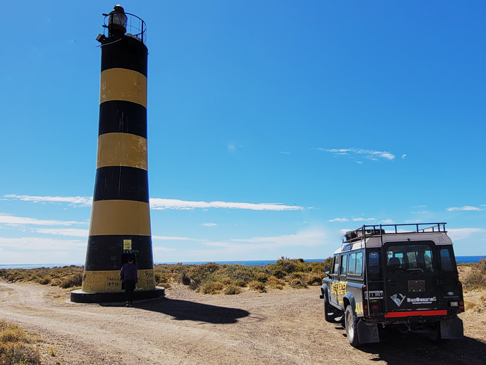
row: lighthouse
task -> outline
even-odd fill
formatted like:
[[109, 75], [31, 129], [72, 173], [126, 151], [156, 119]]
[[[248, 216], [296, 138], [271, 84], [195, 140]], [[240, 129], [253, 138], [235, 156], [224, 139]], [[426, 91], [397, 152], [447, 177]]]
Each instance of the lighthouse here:
[[163, 289], [155, 286], [152, 249], [149, 200], [147, 153], [147, 67], [146, 26], [144, 21], [135, 15], [127, 13], [118, 4], [109, 14], [105, 14], [105, 34], [99, 34], [96, 40], [100, 42], [101, 60], [99, 121], [96, 172], [93, 200], [85, 264], [83, 276], [82, 289], [71, 292], [71, 300], [75, 302], [103, 302], [124, 301], [124, 293], [119, 274], [122, 266], [132, 259], [138, 268], [138, 284], [134, 294], [135, 300], [158, 297], [164, 293]]

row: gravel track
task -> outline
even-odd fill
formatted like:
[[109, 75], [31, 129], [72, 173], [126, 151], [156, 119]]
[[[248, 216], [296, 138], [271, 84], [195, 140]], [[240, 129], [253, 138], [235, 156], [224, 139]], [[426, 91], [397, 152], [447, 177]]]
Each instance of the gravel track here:
[[[446, 341], [436, 344], [417, 334], [403, 335], [391, 332], [386, 335], [383, 342], [364, 346], [359, 349], [352, 348], [347, 341], [344, 328], [325, 322], [323, 316], [323, 304], [319, 297], [320, 287], [297, 290], [287, 289], [262, 294], [248, 291], [238, 295], [200, 295], [183, 287], [166, 291], [168, 297], [135, 303], [135, 307], [127, 308], [121, 304], [82, 304], [69, 302], [69, 292], [56, 287], [22, 283], [0, 283], [0, 318], [19, 324], [22, 328], [40, 334], [42, 341], [40, 345], [44, 364], [337, 364], [473, 364], [484, 365], [486, 361], [486, 314], [472, 311], [461, 314], [465, 327], [465, 340]], [[54, 351], [55, 357], [48, 354], [48, 348]]]

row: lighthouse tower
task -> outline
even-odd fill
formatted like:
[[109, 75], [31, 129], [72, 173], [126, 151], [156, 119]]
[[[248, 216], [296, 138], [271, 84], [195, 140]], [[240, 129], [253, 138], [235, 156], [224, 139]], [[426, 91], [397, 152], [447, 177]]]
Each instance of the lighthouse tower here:
[[100, 99], [97, 164], [92, 210], [82, 289], [71, 292], [71, 300], [75, 302], [91, 302], [124, 301], [124, 293], [119, 275], [121, 267], [132, 258], [137, 266], [139, 281], [134, 295], [135, 299], [151, 298], [163, 295], [163, 289], [156, 288], [154, 277], [150, 220], [147, 155], [147, 48], [145, 44], [146, 28], [144, 21], [126, 11], [118, 4], [111, 13], [105, 15], [105, 26], [108, 35], [98, 35], [97, 39], [101, 44], [101, 66]]

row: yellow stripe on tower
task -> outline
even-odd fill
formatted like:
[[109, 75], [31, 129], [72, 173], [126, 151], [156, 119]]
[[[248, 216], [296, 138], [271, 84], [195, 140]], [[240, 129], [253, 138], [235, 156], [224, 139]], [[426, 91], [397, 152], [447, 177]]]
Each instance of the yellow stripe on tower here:
[[[120, 279], [120, 270], [110, 270], [108, 271], [88, 271], [84, 272], [84, 279], [82, 285], [82, 291], [90, 293], [103, 292], [116, 292], [122, 290], [122, 283]], [[146, 290], [155, 288], [154, 269], [142, 269], [137, 272], [138, 280], [137, 289]]]
[[109, 166], [122, 166], [133, 167], [145, 170], [147, 170], [147, 140], [144, 138], [133, 134], [123, 133], [108, 133], [98, 136], [97, 168]]
[[122, 235], [145, 236], [151, 236], [149, 203], [126, 200], [101, 200], [93, 202], [89, 234], [90, 236], [105, 235]]
[[139, 104], [145, 107], [147, 106], [147, 78], [142, 74], [138, 72], [121, 68], [111, 68], [101, 72], [100, 95], [100, 104], [107, 101], [112, 101], [116, 100], [127, 101]]

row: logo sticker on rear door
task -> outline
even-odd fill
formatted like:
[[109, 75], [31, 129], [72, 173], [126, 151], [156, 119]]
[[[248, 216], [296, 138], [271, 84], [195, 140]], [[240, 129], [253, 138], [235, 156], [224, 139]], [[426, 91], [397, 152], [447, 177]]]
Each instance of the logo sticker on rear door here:
[[394, 294], [394, 295], [390, 297], [395, 303], [399, 308], [405, 299], [407, 297], [403, 295], [404, 294], [398, 293], [400, 294]]

